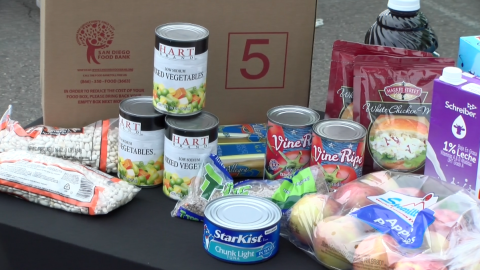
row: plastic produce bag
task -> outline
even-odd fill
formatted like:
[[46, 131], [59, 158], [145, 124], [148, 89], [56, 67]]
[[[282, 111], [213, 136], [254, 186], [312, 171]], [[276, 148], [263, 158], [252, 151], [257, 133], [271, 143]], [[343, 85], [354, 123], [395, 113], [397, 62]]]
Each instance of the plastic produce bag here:
[[9, 151], [22, 150], [60, 158], [68, 160], [92, 167], [108, 173], [116, 173], [118, 164], [118, 118], [110, 119], [96, 122], [81, 128], [62, 128], [40, 125], [25, 129], [20, 126], [18, 122], [10, 118], [12, 110], [10, 105], [0, 121], [0, 153]]
[[0, 192], [10, 194], [22, 199], [45, 206], [70, 212], [91, 215], [99, 215], [108, 213], [132, 200], [141, 189], [117, 178], [83, 165], [62, 159], [20, 150], [0, 153]]
[[315, 193], [328, 194], [328, 188], [321, 171], [317, 165], [300, 171], [290, 180], [285, 179], [277, 180], [247, 180], [235, 183], [225, 168], [218, 156], [211, 154], [204, 162], [197, 176], [189, 187], [189, 194], [177, 203], [172, 213], [172, 217], [176, 217], [196, 221], [203, 221], [205, 207], [209, 201], [219, 197], [235, 194], [249, 195], [268, 198], [281, 207], [285, 212], [302, 197], [311, 193]]
[[[365, 270], [410, 269], [435, 270], [448, 269], [447, 265], [452, 261], [452, 255], [467, 241], [469, 233], [464, 233], [467, 219], [471, 219], [472, 213], [478, 213], [478, 201], [461, 188], [423, 175], [388, 172], [383, 171], [366, 175], [341, 187], [330, 195], [315, 194], [304, 196], [286, 214], [286, 230], [281, 234], [322, 264], [331, 269], [360, 269]], [[478, 231], [478, 223], [470, 227]], [[479, 249], [469, 252], [477, 254]], [[480, 247], [480, 242], [476, 241], [478, 247]], [[478, 255], [475, 260], [480, 261]]]

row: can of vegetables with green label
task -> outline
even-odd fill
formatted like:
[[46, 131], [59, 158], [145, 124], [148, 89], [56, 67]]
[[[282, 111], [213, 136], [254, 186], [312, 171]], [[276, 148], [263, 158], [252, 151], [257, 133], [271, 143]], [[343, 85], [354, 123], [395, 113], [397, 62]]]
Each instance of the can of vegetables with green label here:
[[175, 117], [167, 116], [165, 120], [166, 121], [165, 144], [165, 153], [164, 162], [165, 166], [163, 191], [169, 197], [173, 199], [179, 200], [188, 194], [188, 188], [197, 175], [205, 159], [211, 154], [217, 154], [218, 131], [219, 119], [214, 115], [207, 112], [203, 112], [200, 114], [189, 117]]
[[158, 112], [151, 107], [152, 97], [146, 97], [142, 96], [129, 98], [122, 101], [119, 106], [118, 164], [118, 177], [121, 179], [141, 187], [155, 187], [162, 184], [163, 174], [165, 119], [165, 115]]
[[198, 25], [187, 23], [170, 23], [158, 26], [155, 30], [154, 67], [153, 102], [154, 108], [158, 111], [169, 115], [182, 116], [194, 115], [200, 113], [203, 109], [205, 105], [205, 98], [208, 52], [208, 43], [209, 31], [205, 28]]

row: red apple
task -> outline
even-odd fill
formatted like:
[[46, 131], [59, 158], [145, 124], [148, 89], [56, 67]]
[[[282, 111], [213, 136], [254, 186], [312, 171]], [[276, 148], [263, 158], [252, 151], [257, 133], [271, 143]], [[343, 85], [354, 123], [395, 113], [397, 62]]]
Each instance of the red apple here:
[[369, 235], [373, 229], [361, 221], [351, 216], [332, 216], [319, 223], [316, 228], [313, 241], [313, 245], [316, 257], [323, 263], [329, 266], [339, 269], [351, 269], [354, 256], [355, 250], [363, 239]]
[[445, 236], [438, 232], [434, 231], [430, 231], [426, 230], [424, 237], [424, 240], [422, 248], [429, 249], [433, 254], [444, 255], [448, 250], [449, 246], [449, 242]]
[[385, 191], [386, 192], [393, 190], [400, 188], [399, 187], [396, 181], [391, 177], [389, 172], [385, 171], [379, 171], [381, 172], [376, 172], [363, 176], [361, 180], [359, 180], [359, 181], [368, 185], [378, 187]]
[[439, 233], [445, 237], [448, 237], [452, 231], [454, 226], [461, 221], [461, 216], [455, 212], [452, 211], [447, 209], [435, 209], [435, 221], [430, 225], [428, 229], [431, 231], [434, 231]]
[[344, 205], [344, 209], [349, 210], [353, 208], [358, 208], [373, 204], [367, 197], [380, 195], [386, 193], [381, 188], [370, 186], [366, 184], [359, 182], [351, 182], [341, 187], [333, 194], [333, 198], [338, 202]]
[[334, 200], [329, 198], [327, 195], [317, 194], [312, 194], [302, 197], [292, 208], [292, 209], [289, 221], [289, 226], [294, 235], [301, 243], [310, 245], [313, 237], [312, 233], [318, 222], [322, 221], [325, 218], [333, 215], [341, 210], [341, 205]]
[[355, 251], [355, 261], [353, 265], [353, 270], [369, 270], [373, 269], [378, 270], [385, 270], [390, 269], [389, 267], [397, 262], [404, 257], [395, 251], [398, 249], [398, 243], [389, 235], [378, 234], [374, 234], [362, 241]]

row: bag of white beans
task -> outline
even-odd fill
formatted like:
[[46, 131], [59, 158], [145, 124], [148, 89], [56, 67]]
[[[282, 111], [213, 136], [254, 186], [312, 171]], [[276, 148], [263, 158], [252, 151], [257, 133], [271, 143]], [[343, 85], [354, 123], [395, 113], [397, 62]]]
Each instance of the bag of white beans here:
[[49, 207], [75, 213], [90, 215], [99, 215], [106, 214], [119, 207], [131, 201], [141, 189], [126, 182], [92, 168], [67, 160], [20, 150], [0, 153], [0, 192], [8, 193], [22, 199]]
[[15, 150], [22, 150], [57, 157], [93, 167], [108, 173], [116, 173], [118, 161], [118, 118], [106, 120], [101, 120], [81, 128], [59, 128], [40, 125], [25, 129], [21, 127], [17, 121], [10, 119], [11, 111], [10, 105], [1, 119], [0, 117], [0, 153]]

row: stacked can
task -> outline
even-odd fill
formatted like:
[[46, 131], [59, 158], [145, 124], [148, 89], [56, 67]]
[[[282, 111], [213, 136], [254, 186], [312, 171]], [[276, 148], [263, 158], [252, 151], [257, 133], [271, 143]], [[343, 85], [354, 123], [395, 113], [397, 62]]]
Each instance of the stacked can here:
[[118, 177], [121, 179], [141, 187], [154, 187], [162, 184], [163, 174], [164, 146], [165, 120], [165, 115], [154, 110], [151, 105], [152, 97], [132, 97], [122, 101], [119, 106], [118, 165]]
[[169, 198], [178, 200], [187, 195], [190, 184], [195, 178], [205, 158], [212, 154], [216, 154], [217, 148], [218, 127], [219, 121], [215, 115], [202, 111], [205, 105], [209, 31], [201, 26], [188, 23], [170, 23], [158, 26], [155, 30], [154, 66], [153, 87], [153, 107], [159, 112], [166, 114], [166, 131], [163, 139], [165, 152], [164, 158], [163, 191]]
[[187, 23], [169, 23], [157, 27], [155, 31], [154, 69], [153, 84], [153, 105], [157, 111], [166, 114], [176, 116], [186, 116], [199, 114], [203, 109], [205, 105], [208, 50], [208, 43], [209, 31], [205, 28], [201, 26]]
[[219, 119], [214, 115], [207, 112], [202, 112], [201, 114], [191, 117], [176, 117], [166, 116], [165, 149], [165, 155], [164, 162], [165, 166], [163, 191], [169, 197], [173, 199], [179, 200], [188, 194], [188, 189], [190, 185], [195, 179], [205, 159], [211, 154], [217, 154], [218, 129]]
[[291, 178], [297, 172], [309, 166], [311, 153], [312, 131], [312, 126], [320, 120], [320, 115], [315, 111], [306, 107], [296, 106], [281, 106], [270, 109], [267, 113], [268, 120], [267, 131], [267, 144], [265, 166], [265, 179], [275, 180], [285, 178]]

